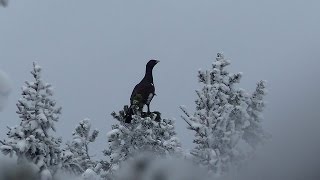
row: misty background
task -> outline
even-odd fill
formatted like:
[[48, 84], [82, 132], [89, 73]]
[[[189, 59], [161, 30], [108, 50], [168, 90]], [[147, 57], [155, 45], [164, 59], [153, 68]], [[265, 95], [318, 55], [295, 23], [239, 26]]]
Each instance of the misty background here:
[[[230, 72], [244, 72], [240, 87], [253, 92], [257, 81], [262, 79], [268, 81], [267, 107], [264, 113], [266, 130], [272, 134], [273, 138], [263, 154], [273, 156], [277, 161], [289, 164], [288, 171], [310, 166], [309, 171], [319, 166], [320, 132], [319, 90], [320, 30], [320, 2], [316, 0], [276, 0], [262, 1], [246, 0], [242, 1], [228, 0], [224, 1], [214, 0], [193, 1], [189, 0], [139, 1], [98, 0], [94, 1], [77, 0], [69, 1], [57, 0], [53, 1], [45, 0], [16, 1], [11, 0], [6, 8], [0, 7], [0, 70], [9, 77], [4, 82], [0, 76], [0, 94], [10, 98], [0, 114], [0, 139], [6, 138], [7, 126], [14, 126], [19, 123], [15, 104], [20, 97], [21, 87], [26, 80], [32, 80], [31, 71], [33, 61], [38, 62], [43, 68], [43, 79], [55, 87], [54, 97], [63, 108], [63, 113], [57, 126], [57, 134], [66, 140], [71, 139], [71, 134], [77, 123], [84, 118], [90, 118], [94, 128], [98, 128], [101, 133], [91, 150], [98, 158], [102, 158], [102, 150], [107, 146], [106, 133], [116, 121], [109, 115], [113, 111], [119, 111], [128, 103], [133, 87], [140, 81], [144, 74], [146, 62], [150, 59], [158, 59], [162, 61], [155, 67], [154, 78], [157, 94], [151, 105], [151, 109], [162, 112], [162, 117], [175, 118], [178, 135], [185, 148], [192, 148], [193, 133], [186, 129], [186, 124], [180, 117], [179, 105], [186, 105], [191, 112], [194, 111], [195, 89], [201, 88], [197, 81], [198, 68], [209, 69], [217, 53], [222, 51], [231, 61]], [[10, 95], [8, 90], [2, 91], [8, 87], [12, 90]]]

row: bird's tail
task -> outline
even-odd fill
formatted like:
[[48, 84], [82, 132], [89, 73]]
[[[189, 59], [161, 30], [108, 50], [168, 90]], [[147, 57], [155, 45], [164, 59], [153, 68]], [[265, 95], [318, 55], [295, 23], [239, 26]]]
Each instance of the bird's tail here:
[[131, 123], [132, 119], [132, 115], [134, 115], [134, 112], [132, 107], [131, 105], [128, 109], [124, 118], [125, 119], [125, 123]]

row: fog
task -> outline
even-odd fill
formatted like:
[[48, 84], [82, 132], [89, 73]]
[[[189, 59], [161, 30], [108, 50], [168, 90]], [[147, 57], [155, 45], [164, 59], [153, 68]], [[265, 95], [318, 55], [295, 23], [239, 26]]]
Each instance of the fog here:
[[134, 85], [139, 82], [144, 73], [145, 63], [154, 57], [162, 62], [155, 68], [154, 77], [157, 95], [151, 104], [151, 109], [161, 111], [164, 117], [175, 118], [178, 135], [185, 148], [192, 148], [193, 133], [186, 130], [186, 124], [180, 117], [179, 105], [186, 105], [191, 112], [194, 108], [195, 90], [200, 88], [196, 78], [198, 68], [208, 69], [217, 53], [221, 51], [232, 61], [230, 72], [244, 72], [240, 87], [252, 92], [257, 81], [263, 79], [268, 81], [267, 107], [264, 114], [266, 130], [272, 134], [273, 138], [260, 153], [263, 162], [267, 159], [269, 163], [258, 163], [269, 165], [267, 170], [281, 171], [285, 175], [300, 174], [300, 170], [310, 175], [317, 175], [320, 144], [319, 140], [320, 114], [318, 106], [320, 98], [318, 93], [320, 89], [319, 81], [320, 37], [319, 13], [320, 2], [315, 0], [304, 1], [294, 0], [271, 0], [263, 2], [250, 0], [238, 1], [228, 0], [224, 1], [206, 0], [198, 2], [189, 0], [166, 1], [110, 1], [98, 0], [91, 2], [82, 0], [72, 1], [57, 0], [53, 1], [46, 0], [34, 1], [11, 1], [6, 8], [0, 8], [0, 70], [6, 72], [12, 81], [12, 90], [7, 106], [0, 114], [0, 137], [5, 138], [7, 125], [13, 126], [19, 123], [15, 105], [20, 96], [20, 88], [25, 80], [32, 80], [30, 72], [33, 61], [37, 61], [43, 68], [44, 79], [54, 85], [56, 101], [63, 107], [63, 113], [57, 126], [58, 134], [66, 139], [71, 138], [71, 133], [76, 123], [84, 118], [91, 118], [94, 127], [100, 128], [101, 134], [92, 151], [98, 158], [103, 157], [101, 152], [107, 144], [105, 135], [115, 121], [110, 115], [111, 111], [119, 111], [129, 100]]
[[11, 89], [11, 85], [10, 80], [6, 73], [5, 73], [0, 70], [0, 112], [4, 109], [7, 104], [9, 93], [10, 95]]

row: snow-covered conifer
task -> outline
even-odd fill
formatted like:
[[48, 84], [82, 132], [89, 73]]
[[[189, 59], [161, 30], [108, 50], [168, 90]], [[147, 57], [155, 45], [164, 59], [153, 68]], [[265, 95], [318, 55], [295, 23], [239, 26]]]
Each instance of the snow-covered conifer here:
[[169, 119], [160, 119], [160, 113], [155, 112], [150, 114], [134, 115], [132, 120], [130, 124], [125, 123], [125, 115], [126, 109], [118, 114], [114, 113], [112, 114], [115, 119], [119, 121], [119, 123], [112, 126], [112, 130], [107, 134], [109, 145], [108, 149], [104, 151], [105, 155], [108, 157], [110, 166], [109, 174], [112, 174], [119, 169], [122, 163], [138, 155], [151, 153], [156, 156], [162, 156], [178, 154], [181, 153], [180, 142], [176, 136], [174, 125], [174, 121]]
[[53, 91], [52, 86], [41, 79], [41, 67], [35, 63], [33, 63], [33, 69], [31, 73], [34, 79], [33, 83], [28, 80], [22, 88], [22, 97], [17, 104], [17, 113], [21, 121], [20, 125], [10, 128], [7, 134], [8, 138], [2, 142], [1, 151], [6, 155], [16, 155], [18, 163], [33, 163], [38, 170], [40, 174], [45, 174], [49, 177], [48, 172], [53, 173], [55, 172], [60, 158], [60, 146], [61, 140], [51, 135], [51, 130], [55, 131], [54, 123], [58, 121], [61, 111], [61, 107], [57, 107], [55, 100], [52, 99]]
[[67, 143], [67, 147], [63, 151], [61, 156], [63, 169], [64, 169], [74, 174], [79, 175], [83, 173], [88, 169], [94, 169], [97, 164], [98, 163], [91, 159], [93, 158], [89, 155], [89, 144], [95, 141], [99, 133], [99, 131], [94, 129], [91, 133], [91, 126], [90, 121], [89, 119], [85, 119], [81, 121], [80, 121], [72, 135], [73, 135], [73, 139], [71, 143]]
[[225, 69], [231, 63], [220, 53], [218, 53], [216, 60], [213, 64], [212, 69], [204, 71], [200, 70], [198, 75], [199, 81], [202, 85], [202, 89], [196, 91], [198, 98], [196, 101], [196, 111], [192, 114], [188, 113], [185, 107], [180, 107], [186, 116], [182, 118], [189, 124], [188, 128], [196, 132], [194, 142], [197, 146], [190, 152], [194, 157], [195, 161], [208, 168], [210, 172], [218, 176], [229, 170], [230, 166], [240, 162], [245, 158], [245, 154], [240, 146], [242, 140], [248, 141], [259, 140], [263, 132], [257, 112], [262, 112], [263, 108], [264, 83], [259, 83], [256, 91], [252, 97], [242, 89], [235, 87], [240, 81], [242, 73], [232, 74]]
[[263, 118], [262, 115], [265, 105], [264, 98], [267, 92], [266, 87], [266, 83], [265, 81], [261, 81], [257, 83], [257, 85], [256, 89], [250, 97], [250, 99], [247, 111], [249, 115], [249, 121], [250, 123], [244, 128], [244, 132], [243, 137], [247, 143], [251, 145], [253, 147], [255, 147], [259, 145], [265, 141], [265, 140], [270, 138], [270, 135], [263, 130], [262, 123]]

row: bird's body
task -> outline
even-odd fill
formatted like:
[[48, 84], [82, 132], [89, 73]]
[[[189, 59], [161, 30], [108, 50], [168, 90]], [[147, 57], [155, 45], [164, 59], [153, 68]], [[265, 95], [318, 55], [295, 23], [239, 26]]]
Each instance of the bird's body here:
[[[140, 107], [145, 105], [149, 106], [152, 100], [154, 95], [155, 95], [155, 88], [153, 84], [154, 83], [149, 83], [141, 82], [135, 87], [130, 99], [131, 105], [138, 105], [140, 109], [144, 107]], [[150, 109], [147, 110], [150, 111]]]
[[155, 94], [155, 89], [153, 79], [153, 70], [154, 66], [160, 61], [154, 60], [150, 60], [147, 64], [146, 66], [146, 70], [144, 78], [142, 79], [140, 83], [136, 85], [134, 89], [130, 98], [130, 102], [131, 104], [126, 119], [126, 123], [130, 123], [131, 121], [131, 117], [133, 114], [132, 106], [137, 106], [141, 112], [143, 109], [144, 105], [147, 105], [148, 109], [148, 113], [150, 113], [150, 104]]

